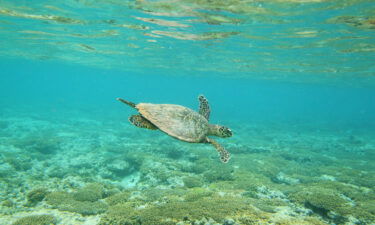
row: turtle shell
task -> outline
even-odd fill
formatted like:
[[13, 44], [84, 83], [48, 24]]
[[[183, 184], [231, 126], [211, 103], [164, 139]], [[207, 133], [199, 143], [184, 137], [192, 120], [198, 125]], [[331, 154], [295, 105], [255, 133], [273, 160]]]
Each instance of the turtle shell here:
[[161, 130], [171, 136], [186, 142], [203, 142], [205, 139], [209, 128], [207, 119], [198, 113], [190, 109], [183, 106], [171, 104], [159, 104], [141, 103], [136, 106], [140, 114], [156, 126]]

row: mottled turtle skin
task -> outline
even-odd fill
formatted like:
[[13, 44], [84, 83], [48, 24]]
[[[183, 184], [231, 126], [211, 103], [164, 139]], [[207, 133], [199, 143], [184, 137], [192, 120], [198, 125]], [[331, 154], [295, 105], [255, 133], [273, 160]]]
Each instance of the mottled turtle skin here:
[[221, 145], [207, 136], [213, 135], [221, 137], [228, 137], [232, 136], [231, 130], [223, 126], [209, 124], [210, 108], [207, 99], [201, 95], [198, 97], [200, 104], [199, 113], [189, 108], [183, 106], [172, 104], [161, 104], [143, 103], [135, 104], [120, 98], [116, 99], [138, 110], [140, 114], [129, 117], [129, 121], [136, 126], [153, 130], [158, 129], [169, 135], [182, 141], [194, 143], [211, 143], [216, 149], [219, 152], [221, 161], [225, 163], [229, 161], [230, 155]]

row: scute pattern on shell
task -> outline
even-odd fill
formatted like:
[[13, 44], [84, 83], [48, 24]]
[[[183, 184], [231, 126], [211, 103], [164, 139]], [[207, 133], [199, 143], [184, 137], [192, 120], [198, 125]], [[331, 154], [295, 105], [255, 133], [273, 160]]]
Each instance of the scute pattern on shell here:
[[147, 119], [151, 122], [161, 130], [171, 136], [184, 141], [191, 142], [204, 142], [209, 128], [207, 119], [198, 113], [188, 108], [179, 105], [169, 104], [161, 104], [141, 103], [135, 106], [141, 115]]

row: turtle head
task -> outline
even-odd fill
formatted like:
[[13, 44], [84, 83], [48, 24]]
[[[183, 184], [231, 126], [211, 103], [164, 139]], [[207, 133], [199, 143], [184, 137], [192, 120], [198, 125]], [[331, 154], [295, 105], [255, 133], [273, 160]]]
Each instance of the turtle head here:
[[232, 135], [232, 131], [228, 128], [224, 126], [218, 125], [210, 125], [209, 134], [209, 135], [213, 135], [224, 138], [231, 137]]

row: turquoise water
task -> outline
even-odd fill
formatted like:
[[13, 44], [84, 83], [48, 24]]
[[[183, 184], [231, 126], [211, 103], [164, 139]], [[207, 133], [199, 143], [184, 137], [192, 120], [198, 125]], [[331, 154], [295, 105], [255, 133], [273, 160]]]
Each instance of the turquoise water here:
[[[375, 224], [375, 78], [374, 2], [362, 0], [274, 0], [270, 1], [248, 0], [211, 1], [199, 0], [152, 0], [121, 1], [117, 0], [19, 1], [0, 1], [0, 224], [118, 225], [145, 224]], [[229, 163], [221, 163], [215, 148], [211, 144], [182, 142], [159, 131], [138, 128], [129, 123], [128, 117], [138, 112], [116, 100], [117, 96], [133, 102], [179, 104], [198, 111], [198, 94], [206, 95], [211, 108], [210, 123], [227, 126], [234, 132], [231, 138], [212, 137], [232, 154]]]

